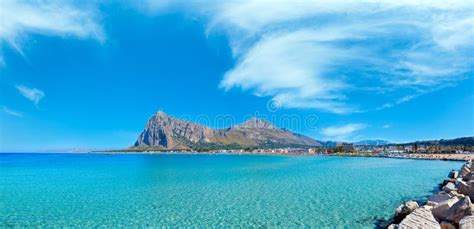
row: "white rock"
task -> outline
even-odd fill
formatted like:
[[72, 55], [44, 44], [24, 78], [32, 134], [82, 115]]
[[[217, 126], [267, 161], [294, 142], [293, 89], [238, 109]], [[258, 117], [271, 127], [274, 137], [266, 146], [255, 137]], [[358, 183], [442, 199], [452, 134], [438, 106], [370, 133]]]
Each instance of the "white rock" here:
[[456, 191], [457, 189], [454, 183], [452, 182], [448, 182], [442, 189], [442, 190], [447, 192]]
[[399, 224], [398, 228], [401, 229], [426, 228], [427, 229], [439, 229], [441, 228], [439, 224], [435, 219], [431, 211], [424, 208], [418, 208], [410, 214]]
[[453, 196], [447, 193], [438, 193], [440, 194], [435, 194], [430, 196], [428, 199], [428, 201], [434, 202], [439, 204], [440, 203], [447, 200], [451, 199]]
[[459, 229], [474, 229], [474, 216], [465, 216], [459, 223]]
[[394, 221], [397, 223], [401, 222], [405, 217], [411, 213], [416, 209], [420, 207], [419, 206], [417, 202], [413, 201], [409, 201], [404, 204], [400, 205], [396, 210], [394, 218]]
[[471, 213], [471, 208], [472, 204], [469, 197], [466, 197], [461, 199], [457, 202], [446, 212], [447, 218], [447, 220], [452, 221], [456, 223], [459, 223], [462, 218], [464, 218], [464, 216], [472, 214]]
[[432, 210], [433, 215], [440, 221], [445, 220], [447, 220], [447, 213], [450, 208], [459, 200], [457, 197], [452, 197], [452, 198], [441, 202], [435, 207]]

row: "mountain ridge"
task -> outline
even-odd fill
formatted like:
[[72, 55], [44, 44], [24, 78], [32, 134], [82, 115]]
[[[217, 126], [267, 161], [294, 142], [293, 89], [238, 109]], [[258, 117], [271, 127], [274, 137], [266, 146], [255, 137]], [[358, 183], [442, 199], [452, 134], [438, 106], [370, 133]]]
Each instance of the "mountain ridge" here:
[[[199, 124], [173, 117], [161, 111], [159, 111], [149, 118], [143, 130], [130, 150], [210, 150], [233, 149], [258, 148], [283, 148], [290, 147], [294, 148], [303, 147], [334, 147], [340, 144], [350, 142], [328, 141], [319, 141], [301, 134], [293, 132], [284, 128], [279, 128], [266, 120], [253, 117], [237, 125], [219, 129], [215, 129]], [[405, 143], [393, 143], [383, 140], [366, 140], [350, 143], [356, 146], [380, 146], [420, 144], [433, 145], [474, 145], [474, 137], [462, 137], [460, 138], [409, 142]]]
[[295, 133], [285, 129], [280, 129], [268, 121], [254, 117], [245, 121], [241, 124], [222, 129], [213, 129], [203, 125], [180, 119], [170, 116], [160, 110], [148, 120], [146, 125], [134, 144], [135, 148], [181, 149], [212, 149], [260, 147], [264, 148], [279, 147], [301, 147], [322, 146], [321, 142], [301, 134]]

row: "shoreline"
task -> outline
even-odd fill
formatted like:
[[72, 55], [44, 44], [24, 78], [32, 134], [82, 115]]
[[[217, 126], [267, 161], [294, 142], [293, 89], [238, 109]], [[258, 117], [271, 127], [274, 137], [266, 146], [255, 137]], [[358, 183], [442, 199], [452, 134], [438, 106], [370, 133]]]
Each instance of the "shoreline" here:
[[421, 206], [415, 200], [411, 200], [399, 206], [396, 210], [391, 223], [387, 228], [392, 229], [424, 228], [443, 229], [467, 229], [474, 228], [474, 205], [471, 200], [474, 198], [474, 165], [471, 160], [467, 160], [459, 170], [453, 170], [449, 173], [447, 178], [442, 181], [439, 185], [439, 191], [433, 192]]
[[82, 152], [4, 152], [0, 153], [1, 154], [78, 154], [117, 155], [137, 155], [141, 154], [154, 155], [220, 155], [246, 155], [269, 156], [296, 156], [313, 157], [317, 156], [332, 157], [371, 157], [382, 158], [405, 159], [428, 160], [460, 161], [465, 161], [474, 160], [474, 153], [464, 154], [425, 154], [421, 153], [415, 154], [385, 154], [363, 153], [348, 153], [326, 154], [304, 154], [282, 153], [249, 153], [241, 152], [237, 153], [229, 152], [177, 152], [169, 151], [171, 152], [154, 151], [142, 152], [116, 151], [112, 152], [106, 151], [86, 151]]
[[171, 154], [194, 155], [249, 155], [272, 156], [317, 156], [340, 157], [372, 157], [383, 158], [406, 159], [429, 160], [459, 161], [474, 160], [474, 153], [468, 154], [416, 154], [394, 155], [389, 154], [385, 155], [375, 154], [348, 153], [328, 154], [302, 154], [280, 153], [247, 153], [243, 152], [237, 153], [228, 152], [224, 153], [218, 152], [165, 152], [157, 151], [155, 152], [89, 152], [89, 154]]
[[474, 153], [470, 153], [472, 154], [416, 154], [394, 155], [380, 155], [372, 154], [374, 155], [352, 154], [343, 154], [327, 155], [330, 156], [338, 156], [359, 157], [372, 157], [385, 158], [406, 159], [427, 160], [434, 160], [455, 161], [463, 161], [474, 160]]

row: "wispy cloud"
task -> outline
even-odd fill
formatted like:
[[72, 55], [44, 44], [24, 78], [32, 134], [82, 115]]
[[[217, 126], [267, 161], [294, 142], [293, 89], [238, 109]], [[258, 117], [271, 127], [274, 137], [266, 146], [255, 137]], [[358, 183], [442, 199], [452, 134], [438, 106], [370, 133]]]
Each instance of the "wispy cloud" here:
[[34, 103], [36, 105], [39, 103], [42, 98], [44, 98], [45, 94], [44, 92], [36, 88], [30, 88], [23, 85], [17, 85], [16, 88], [22, 96], [23, 96]]
[[5, 106], [2, 107], [3, 112], [4, 112], [10, 115], [18, 117], [23, 117], [23, 114], [20, 112], [12, 109]]
[[[364, 110], [371, 110], [381, 107], [387, 108], [414, 99], [419, 91], [431, 91], [442, 88], [447, 84], [454, 83], [471, 76], [473, 71], [472, 56], [474, 49], [474, 4], [467, 1], [332, 1], [297, 2], [293, 1], [259, 1], [217, 1], [205, 6], [192, 3], [186, 4], [180, 3], [185, 9], [204, 16], [208, 21], [208, 33], [223, 32], [228, 35], [236, 64], [225, 75], [220, 85], [225, 90], [236, 88], [252, 93], [257, 96], [268, 96], [281, 101], [282, 107], [311, 108], [334, 113], [349, 113]], [[371, 97], [375, 93], [383, 94], [385, 102], [368, 105], [364, 98]]]
[[357, 123], [351, 123], [353, 124], [348, 124], [340, 126], [333, 126], [327, 127], [322, 129], [321, 133], [326, 136], [331, 137], [337, 137], [335, 138], [345, 137], [357, 131], [365, 128], [366, 126], [365, 124]]
[[[94, 7], [88, 7], [93, 4], [84, 4], [84, 7], [79, 7], [68, 1], [57, 1], [53, 0], [47, 1], [26, 1], [4, 0], [0, 2], [0, 13], [1, 17], [0, 24], [0, 42], [4, 42], [24, 56], [22, 45], [30, 34], [40, 34], [52, 36], [72, 36], [82, 38], [94, 38], [98, 40], [103, 41], [105, 37], [101, 27], [98, 22], [98, 16]], [[0, 55], [0, 60], [4, 60]]]
[[379, 107], [376, 108], [376, 110], [380, 110], [393, 107], [393, 106], [407, 102], [414, 99], [415, 98], [419, 96], [419, 94], [415, 94], [413, 95], [406, 95], [402, 97], [397, 99], [393, 102], [388, 102]]
[[391, 126], [390, 124], [386, 124], [381, 127], [385, 129], [392, 127]]
[[369, 108], [364, 106], [364, 101], [353, 97], [351, 93], [368, 94], [374, 91], [368, 84], [382, 92], [403, 90], [410, 94], [403, 96], [394, 103], [387, 103], [387, 108], [416, 98], [410, 90], [422, 90], [465, 78], [466, 73], [473, 70], [467, 50], [473, 51], [474, 18], [472, 14], [473, 6], [459, 1], [454, 1], [449, 4], [429, 1], [425, 3], [394, 2], [337, 1], [329, 3], [322, 1], [299, 3], [280, 1], [273, 5], [267, 2], [245, 1], [244, 2], [224, 4], [214, 18], [213, 25], [221, 25], [230, 33], [238, 64], [226, 74], [221, 84], [226, 89], [237, 87], [258, 95], [271, 96], [281, 101], [283, 106], [292, 107], [314, 108], [335, 113], [347, 113]]
[[[286, 108], [308, 108], [334, 113], [348, 113], [389, 108], [416, 98], [423, 91], [431, 92], [472, 76], [474, 69], [472, 54], [474, 50], [474, 4], [468, 1], [457, 0], [437, 1], [384, 1], [337, 0], [333, 1], [260, 1], [252, 0], [230, 1], [213, 1], [207, 5], [194, 2], [149, 0], [138, 4], [130, 3], [147, 12], [162, 12], [168, 9], [180, 9], [196, 15], [207, 24], [207, 33], [227, 33], [236, 64], [224, 76], [219, 86], [225, 90], [239, 89], [257, 96], [271, 97]], [[0, 1], [0, 39], [23, 55], [22, 44], [28, 35], [36, 33], [55, 36], [70, 36], [96, 39], [103, 42], [105, 36], [100, 23], [100, 16], [97, 4], [81, 4], [77, 2], [47, 1], [6, 1]], [[366, 98], [372, 97], [375, 93], [384, 95], [376, 104], [368, 104]], [[6, 62], [0, 53], [0, 62]]]
[[[350, 51], [336, 50], [327, 47], [320, 43], [342, 36], [337, 33], [325, 33], [320, 31], [303, 30], [274, 35], [263, 38], [242, 56], [240, 63], [227, 73], [221, 83], [221, 87], [227, 90], [233, 87], [239, 87], [245, 90], [251, 90], [258, 96], [272, 96], [282, 104], [288, 107], [305, 108], [315, 108], [337, 113], [345, 113], [355, 109], [343, 104], [344, 94], [340, 92], [348, 86], [341, 80], [332, 78], [325, 74], [325, 67], [348, 56]], [[321, 55], [326, 58], [307, 58]]]

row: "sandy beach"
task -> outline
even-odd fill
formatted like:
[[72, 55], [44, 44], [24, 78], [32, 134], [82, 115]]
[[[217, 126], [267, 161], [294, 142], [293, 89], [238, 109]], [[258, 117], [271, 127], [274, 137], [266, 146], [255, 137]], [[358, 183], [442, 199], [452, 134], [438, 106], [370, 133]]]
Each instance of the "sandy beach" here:
[[337, 153], [339, 154], [329, 155], [330, 156], [348, 156], [369, 157], [378, 157], [399, 158], [413, 159], [434, 160], [444, 160], [461, 161], [465, 161], [474, 159], [474, 153], [464, 154], [388, 154], [384, 155], [378, 154], [370, 154], [350, 153]]
[[408, 154], [408, 158], [430, 159], [437, 160], [449, 160], [464, 161], [474, 159], [474, 154]]

